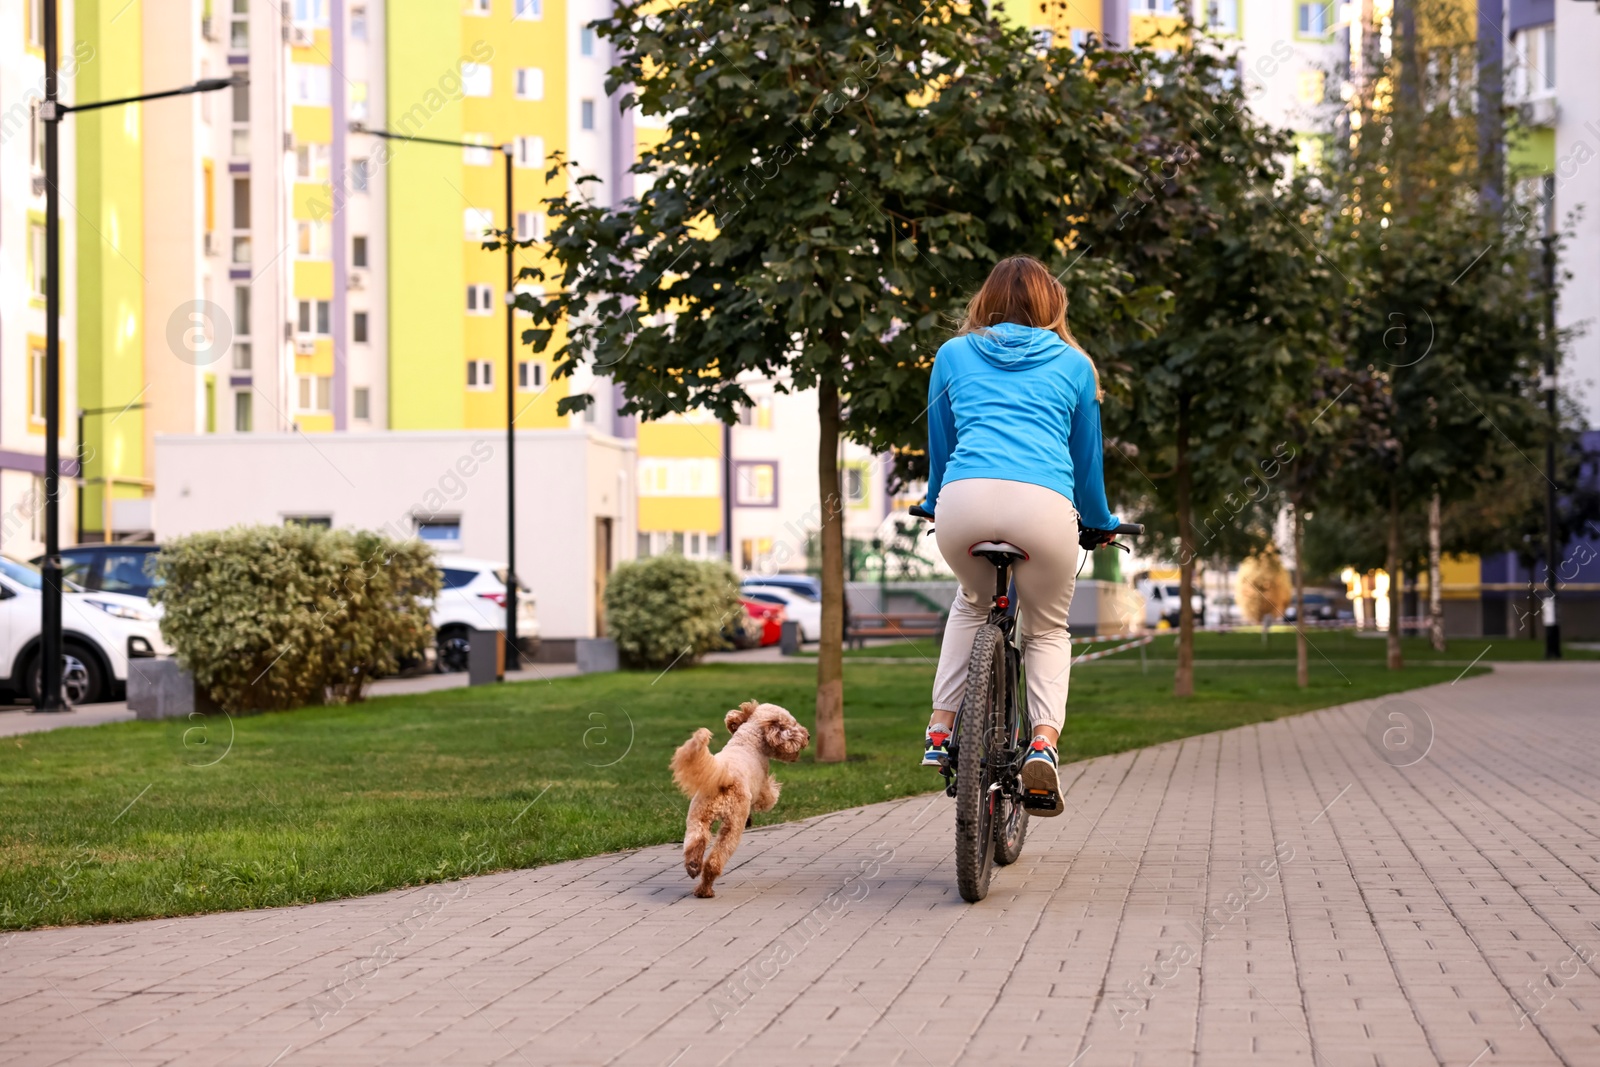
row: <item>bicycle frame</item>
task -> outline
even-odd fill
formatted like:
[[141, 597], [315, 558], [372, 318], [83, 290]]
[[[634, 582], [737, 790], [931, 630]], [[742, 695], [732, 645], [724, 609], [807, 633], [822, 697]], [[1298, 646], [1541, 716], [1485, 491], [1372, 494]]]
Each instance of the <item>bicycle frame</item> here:
[[[1004, 755], [1004, 768], [999, 779], [1004, 793], [1021, 800], [1020, 770], [1027, 753], [1027, 745], [1021, 726], [1025, 691], [1020, 637], [1017, 631], [1017, 600], [1014, 580], [1011, 575], [1011, 560], [1003, 556], [989, 556], [989, 560], [996, 567], [996, 586], [986, 623], [999, 628], [1005, 640], [1005, 675], [1004, 684], [1006, 717], [1005, 726], [1010, 742]], [[953, 798], [956, 794], [956, 769], [960, 747], [954, 739], [960, 736], [960, 722], [964, 706], [958, 712], [951, 728], [950, 757], [941, 771], [946, 780], [946, 793]]]

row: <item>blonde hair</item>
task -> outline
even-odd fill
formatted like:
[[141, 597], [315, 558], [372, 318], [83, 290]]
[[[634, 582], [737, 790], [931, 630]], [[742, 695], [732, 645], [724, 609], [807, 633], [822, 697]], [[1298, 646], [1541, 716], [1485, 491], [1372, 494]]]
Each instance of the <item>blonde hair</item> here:
[[1102, 396], [1100, 379], [1093, 360], [1074, 337], [1067, 323], [1068, 297], [1064, 286], [1034, 256], [1016, 255], [1001, 260], [969, 302], [957, 335], [976, 332], [1004, 323], [1050, 330], [1089, 359], [1094, 372], [1097, 398]]

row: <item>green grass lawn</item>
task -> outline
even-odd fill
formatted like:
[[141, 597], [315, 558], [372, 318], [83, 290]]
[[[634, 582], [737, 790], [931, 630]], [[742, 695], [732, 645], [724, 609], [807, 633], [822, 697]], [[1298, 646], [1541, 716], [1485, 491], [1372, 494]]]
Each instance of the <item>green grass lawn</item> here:
[[[1454, 662], [1466, 664], [1483, 652], [1482, 662], [1543, 660], [1544, 641], [1504, 638], [1456, 638], [1448, 642], [1445, 652], [1435, 652], [1426, 638], [1408, 637], [1402, 639], [1403, 653], [1407, 663]], [[1202, 632], [1195, 634], [1195, 654], [1198, 659], [1293, 659], [1296, 653], [1296, 633], [1291, 627], [1276, 627], [1264, 642], [1259, 631], [1226, 633]], [[1312, 662], [1326, 664], [1330, 660], [1342, 666], [1347, 661], [1383, 663], [1386, 657], [1386, 642], [1382, 634], [1358, 636], [1354, 630], [1312, 630], [1307, 631]], [[850, 658], [901, 658], [938, 661], [938, 643], [931, 639], [921, 638], [879, 644], [845, 652]], [[1145, 650], [1147, 659], [1169, 661], [1175, 659], [1176, 631], [1161, 631]], [[1563, 648], [1564, 656], [1571, 659], [1600, 659], [1600, 650]], [[1138, 660], [1137, 650], [1108, 658]], [[1080, 653], [1104, 646], [1075, 646]], [[1107, 646], [1121, 639], [1107, 639]]]
[[[810, 727], [814, 702], [814, 665], [794, 662], [677, 669], [665, 675], [623, 673], [377, 699], [357, 707], [316, 708], [221, 721], [131, 722], [0, 739], [0, 929], [83, 923], [312, 902], [681, 839], [686, 802], [672, 789], [666, 765], [672, 750], [700, 725], [718, 730], [725, 710], [751, 697], [787, 705]], [[1271, 665], [1199, 671], [1196, 698], [1172, 700], [1170, 671], [1133, 664], [1102, 664], [1075, 673], [1063, 759], [1080, 759], [1455, 678], [1461, 668], [1420, 666], [1395, 675], [1370, 662], [1343, 664], [1344, 678], [1320, 665], [1307, 692], [1295, 688], [1292, 668]], [[902, 665], [857, 663], [847, 667], [848, 762], [819, 766], [810, 756], [777, 771], [786, 788], [777, 809], [757, 823], [784, 821], [936, 789], [940, 779], [916, 765], [933, 669], [919, 660]]]

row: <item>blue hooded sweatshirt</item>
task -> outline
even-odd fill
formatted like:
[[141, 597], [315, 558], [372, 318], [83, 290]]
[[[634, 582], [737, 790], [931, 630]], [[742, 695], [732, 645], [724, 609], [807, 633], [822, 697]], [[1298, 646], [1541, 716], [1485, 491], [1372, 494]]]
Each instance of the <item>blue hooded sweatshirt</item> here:
[[973, 478], [1002, 479], [1039, 485], [1058, 492], [1075, 506], [1085, 527], [1108, 530], [1119, 523], [1109, 511], [1105, 493], [1102, 460], [1103, 444], [1094, 368], [1087, 357], [1049, 330], [1006, 323], [985, 330], [957, 336], [944, 344], [937, 353], [929, 388], [929, 477], [925, 508], [935, 513], [939, 492], [946, 483]]

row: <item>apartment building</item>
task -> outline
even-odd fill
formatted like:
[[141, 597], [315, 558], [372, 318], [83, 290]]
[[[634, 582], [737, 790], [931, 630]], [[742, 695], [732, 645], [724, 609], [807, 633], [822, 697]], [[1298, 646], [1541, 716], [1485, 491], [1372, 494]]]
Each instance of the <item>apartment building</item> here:
[[[0, 0], [0, 552], [26, 558], [42, 550], [44, 435], [43, 375], [45, 352], [45, 205], [43, 127], [37, 115], [44, 88], [42, 6], [30, 0]], [[95, 57], [93, 49], [64, 33], [62, 49], [62, 98], [70, 99], [77, 69]], [[67, 355], [64, 396], [72, 396], [71, 354], [77, 348], [73, 292], [64, 293], [61, 345]], [[72, 270], [77, 218], [67, 211], [62, 224], [63, 267]], [[69, 138], [61, 146], [62, 173], [70, 175], [76, 152]], [[72, 426], [68, 420], [61, 442], [62, 457], [73, 456]], [[77, 199], [69, 183], [63, 190], [65, 200]]]

